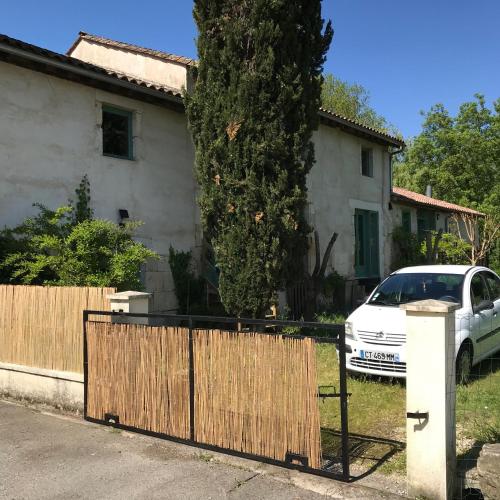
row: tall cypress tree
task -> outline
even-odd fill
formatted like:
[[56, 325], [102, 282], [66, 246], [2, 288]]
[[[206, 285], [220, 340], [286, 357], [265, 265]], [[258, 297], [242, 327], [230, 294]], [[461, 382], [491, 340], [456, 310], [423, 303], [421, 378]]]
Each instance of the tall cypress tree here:
[[307, 247], [308, 226], [303, 215], [307, 201], [306, 176], [314, 162], [312, 132], [317, 128], [322, 80], [322, 69], [333, 34], [330, 21], [325, 26], [321, 16], [321, 0], [194, 0], [194, 16], [199, 32], [197, 44], [199, 57], [194, 91], [186, 97], [187, 113], [195, 146], [197, 179], [200, 186], [199, 204], [205, 233], [212, 244], [220, 273], [220, 295], [226, 310], [232, 314], [260, 317], [270, 305], [278, 289], [300, 272]]

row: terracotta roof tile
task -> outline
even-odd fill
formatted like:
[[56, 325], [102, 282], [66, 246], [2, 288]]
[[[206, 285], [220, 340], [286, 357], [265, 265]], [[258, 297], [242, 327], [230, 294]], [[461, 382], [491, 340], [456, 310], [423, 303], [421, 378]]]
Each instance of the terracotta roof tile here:
[[66, 54], [70, 56], [76, 46], [81, 39], [89, 40], [96, 43], [108, 46], [122, 49], [159, 58], [165, 60], [178, 63], [187, 66], [196, 66], [196, 60], [190, 58], [143, 47], [136, 45], [118, 41], [95, 35], [94, 35], [81, 31], [78, 37], [70, 48]]
[[340, 120], [346, 122], [347, 125], [351, 124], [359, 128], [367, 131], [367, 133], [376, 134], [383, 138], [387, 139], [393, 143], [397, 145], [402, 147], [405, 145], [404, 140], [400, 138], [386, 133], [382, 131], [365, 125], [358, 121], [341, 115], [333, 111], [323, 107], [320, 107], [320, 112], [327, 115], [332, 119]]
[[57, 53], [4, 35], [0, 33], [0, 42], [12, 47], [34, 54], [67, 64], [70, 67], [81, 68], [97, 74], [110, 76], [119, 80], [124, 80], [139, 87], [151, 89], [176, 97], [181, 98], [183, 93], [175, 89], [155, 83], [143, 80], [117, 72], [113, 70], [85, 62], [75, 58]]
[[446, 211], [462, 213], [481, 216], [485, 214], [475, 210], [430, 197], [399, 187], [393, 187], [393, 194], [399, 201], [406, 201], [429, 207], [438, 208]]
[[[182, 100], [182, 93], [178, 90], [147, 81], [107, 68], [88, 63], [68, 55], [64, 55], [0, 34], [0, 42], [19, 49], [68, 64], [71, 67], [80, 67], [98, 74], [103, 74], [119, 80], [124, 80], [141, 88], [152, 89]], [[363, 125], [354, 120], [344, 117], [325, 108], [320, 108], [319, 112], [322, 117], [336, 126], [344, 127], [349, 131], [362, 134], [396, 147], [404, 147], [404, 140]], [[99, 43], [120, 47], [188, 65], [197, 65], [195, 60], [133, 45], [115, 41], [81, 32], [79, 37], [66, 54], [71, 54], [78, 41], [82, 38], [93, 40]]]
[[[79, 36], [68, 51], [67, 54], [70, 55], [80, 40], [83, 39], [89, 40], [106, 46], [120, 48], [131, 51], [186, 65], [191, 66], [197, 66], [197, 60], [177, 55], [143, 47], [136, 45], [118, 41], [80, 31]], [[354, 126], [367, 133], [373, 135], [378, 135], [380, 139], [389, 141], [393, 145], [403, 147], [405, 142], [400, 138], [393, 136], [384, 132], [371, 127], [368, 127], [357, 121], [343, 116], [321, 106], [320, 110], [326, 118], [337, 122], [342, 121], [347, 126]]]

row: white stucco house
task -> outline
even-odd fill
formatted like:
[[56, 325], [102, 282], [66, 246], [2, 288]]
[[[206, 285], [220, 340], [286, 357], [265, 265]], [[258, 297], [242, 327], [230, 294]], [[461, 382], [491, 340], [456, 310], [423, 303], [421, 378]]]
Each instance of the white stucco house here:
[[[39, 202], [55, 207], [65, 204], [84, 174], [89, 177], [93, 207], [97, 217], [118, 221], [126, 214], [132, 219], [144, 221], [137, 238], [162, 255], [167, 255], [170, 244], [177, 249], [192, 249], [196, 255], [203, 239], [196, 204], [196, 185], [193, 172], [194, 152], [183, 107], [182, 90], [191, 88], [189, 67], [196, 63], [190, 59], [107, 39], [81, 32], [65, 56], [0, 34], [0, 226], [14, 226], [33, 213], [32, 203]], [[404, 146], [403, 140], [366, 127], [320, 108], [321, 125], [314, 135], [316, 163], [308, 177], [309, 202], [308, 221], [319, 233], [321, 248], [325, 247], [333, 232], [339, 235], [328, 266], [348, 279], [347, 301], [361, 292], [364, 285], [377, 282], [389, 272], [391, 255], [391, 231], [395, 221], [394, 202], [402, 202], [392, 190], [391, 157]], [[164, 259], [147, 267], [144, 276], [146, 289], [154, 294], [154, 310], [175, 309], [176, 302], [168, 263]]]
[[417, 233], [421, 238], [426, 231], [438, 231], [449, 232], [453, 217], [462, 214], [478, 217], [485, 216], [481, 212], [441, 200], [432, 197], [432, 191], [429, 185], [426, 194], [415, 193], [406, 189], [393, 186], [391, 198], [393, 211], [394, 226], [400, 225], [405, 228], [408, 232]]

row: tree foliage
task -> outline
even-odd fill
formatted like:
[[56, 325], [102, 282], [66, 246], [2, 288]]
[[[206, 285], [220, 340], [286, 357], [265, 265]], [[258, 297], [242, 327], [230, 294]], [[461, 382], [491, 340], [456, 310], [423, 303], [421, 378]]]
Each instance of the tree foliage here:
[[[490, 266], [500, 271], [500, 240], [498, 230], [500, 222], [500, 99], [495, 100], [491, 109], [487, 107], [483, 94], [476, 94], [474, 100], [461, 105], [457, 116], [451, 116], [442, 104], [435, 105], [424, 116], [422, 131], [409, 145], [400, 162], [395, 165], [395, 184], [423, 194], [427, 185], [433, 185], [433, 196], [454, 203], [473, 208], [487, 214], [487, 219], [474, 219], [474, 228], [469, 224], [465, 224], [474, 231], [475, 245], [460, 245], [461, 251], [468, 252], [470, 262], [482, 261], [488, 253]], [[470, 241], [466, 234], [461, 239], [465, 242]]]
[[196, 274], [195, 269], [193, 269], [192, 255], [192, 251], [177, 251], [171, 246], [169, 249], [169, 264], [173, 278], [176, 296], [178, 304], [178, 314], [204, 314], [208, 312], [204, 300], [205, 286], [204, 279]]
[[472, 266], [485, 263], [496, 243], [498, 243], [500, 235], [500, 217], [498, 213], [492, 214], [485, 214], [483, 217], [475, 215], [463, 213], [453, 215], [452, 219], [454, 234], [467, 245], [461, 247], [464, 256]]
[[394, 228], [392, 232], [393, 250], [391, 269], [396, 270], [404, 267], [423, 264], [425, 252], [422, 251], [422, 245], [415, 233], [409, 232], [402, 226], [399, 226]]
[[345, 81], [338, 78], [331, 74], [327, 74], [324, 79], [321, 92], [321, 103], [323, 107], [342, 116], [356, 121], [368, 127], [376, 129], [381, 131], [399, 134], [400, 133], [370, 106], [370, 94], [362, 85]]
[[451, 116], [442, 104], [435, 105], [425, 114], [421, 134], [410, 143], [400, 162], [395, 165], [395, 185], [418, 192], [424, 193], [427, 185], [432, 185], [434, 196], [439, 199], [489, 212], [499, 211], [500, 207], [500, 99], [493, 103], [493, 109], [487, 109], [483, 95], [476, 94], [474, 101], [462, 104], [456, 117]]
[[323, 31], [320, 0], [300, 0], [293, 2], [282, 0], [195, 0], [194, 16], [199, 32], [198, 42], [199, 62], [195, 87], [192, 94], [186, 96], [187, 113], [195, 146], [197, 179], [200, 187], [199, 203], [204, 231], [213, 248], [220, 273], [220, 295], [226, 310], [232, 314], [260, 316], [270, 305], [275, 293], [291, 275], [299, 272], [297, 267], [306, 251], [308, 227], [304, 218], [306, 199], [306, 176], [314, 162], [314, 152], [311, 136], [318, 123], [323, 62], [332, 37], [330, 22]]

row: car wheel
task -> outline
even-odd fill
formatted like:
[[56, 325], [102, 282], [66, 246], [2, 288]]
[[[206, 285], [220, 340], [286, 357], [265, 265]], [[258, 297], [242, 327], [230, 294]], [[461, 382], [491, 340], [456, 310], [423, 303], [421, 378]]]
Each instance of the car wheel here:
[[462, 345], [457, 356], [456, 365], [456, 380], [457, 384], [467, 384], [470, 380], [472, 365], [472, 350], [470, 346], [466, 345]]

